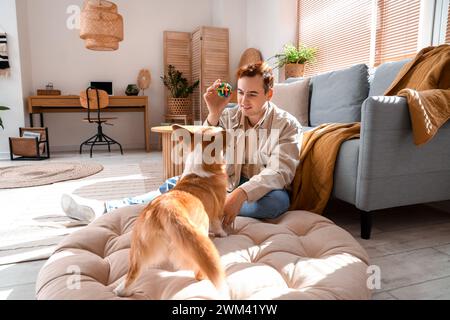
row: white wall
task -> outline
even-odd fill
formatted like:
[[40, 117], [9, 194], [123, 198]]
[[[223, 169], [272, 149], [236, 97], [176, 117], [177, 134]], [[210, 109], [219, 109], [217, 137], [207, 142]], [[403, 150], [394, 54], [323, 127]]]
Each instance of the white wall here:
[[[71, 16], [65, 12], [70, 4], [82, 6], [83, 0], [28, 0], [28, 7], [33, 80], [32, 85], [34, 91], [50, 82], [64, 94], [77, 94], [89, 85], [89, 81], [113, 81], [115, 95], [123, 95], [127, 84], [136, 82], [136, 78], [140, 69], [149, 68], [153, 79], [150, 87], [147, 91], [151, 108], [150, 119], [152, 127], [162, 122], [164, 112], [163, 87], [159, 77], [163, 72], [163, 30], [190, 31], [201, 25], [211, 24], [209, 0], [184, 1], [170, 0], [159, 1], [155, 0], [115, 0], [124, 21], [125, 40], [120, 43], [119, 50], [112, 52], [98, 52], [85, 49], [83, 41], [79, 37], [79, 30], [69, 30], [66, 26], [66, 20]], [[46, 125], [49, 129], [50, 141], [53, 150], [76, 150], [81, 141], [94, 134], [96, 129], [93, 125], [81, 121], [84, 115], [79, 112], [69, 114], [45, 114]], [[118, 140], [126, 148], [144, 148], [143, 113], [117, 113], [112, 115], [120, 118], [112, 122], [115, 126], [105, 126], [105, 133]], [[157, 144], [157, 135], [152, 135], [151, 140], [153, 144]]]
[[233, 83], [236, 79], [236, 73], [241, 55], [247, 47], [247, 27], [246, 23], [247, 15], [247, 10], [246, 1], [240, 0], [212, 0], [211, 12], [212, 18], [212, 25], [219, 27], [229, 28], [230, 48], [229, 46], [230, 54], [230, 78]]
[[19, 39], [19, 34], [16, 10], [16, 0], [0, 0], [0, 28], [2, 32], [7, 32], [8, 44], [9, 60], [11, 68], [11, 74], [9, 78], [0, 77], [0, 105], [10, 106], [11, 110], [5, 111], [0, 111], [5, 130], [0, 129], [0, 158], [4, 158], [9, 157], [9, 145], [8, 136], [18, 136], [18, 128], [24, 125], [24, 98], [22, 80], [22, 69], [20, 56]]
[[29, 123], [27, 115], [27, 97], [33, 94], [32, 81], [32, 65], [29, 33], [28, 18], [27, 1], [16, 0], [17, 18], [18, 32], [20, 40], [19, 43], [20, 56], [22, 81], [22, 90], [25, 109], [25, 122], [28, 126]]
[[[151, 108], [150, 121], [152, 126], [161, 124], [165, 111], [163, 86], [159, 77], [163, 72], [163, 30], [190, 32], [202, 24], [230, 28], [230, 73], [233, 79], [242, 52], [249, 47], [259, 48], [267, 58], [279, 51], [284, 43], [295, 41], [295, 0], [193, 0], [189, 1], [175, 0], [114, 0], [124, 18], [125, 40], [121, 42], [119, 50], [112, 52], [96, 52], [85, 49], [83, 41], [79, 37], [79, 30], [69, 30], [65, 24], [70, 15], [66, 11], [70, 5], [82, 6], [83, 0], [20, 0], [17, 8], [19, 17], [20, 51], [17, 41], [17, 30], [10, 33], [12, 61], [16, 75], [5, 83], [1, 82], [0, 92], [7, 92], [8, 100], [0, 103], [12, 105], [21, 110], [2, 114], [6, 123], [11, 125], [5, 132], [1, 132], [2, 136], [16, 135], [17, 128], [29, 119], [23, 112], [23, 98], [31, 95], [51, 81], [64, 94], [78, 94], [92, 81], [113, 81], [116, 96], [123, 94], [128, 83], [135, 83], [139, 69], [148, 68], [153, 76], [152, 84], [146, 92], [149, 98]], [[96, 132], [95, 126], [82, 122], [83, 113], [45, 114], [45, 124], [49, 129], [52, 151], [77, 150], [79, 143]], [[116, 113], [113, 127], [105, 126], [105, 132], [122, 143], [125, 148], [144, 148], [143, 113]], [[0, 0], [0, 21], [4, 27], [17, 24], [15, 17], [15, 0]], [[7, 139], [0, 139], [0, 151], [8, 152]], [[156, 147], [158, 141], [156, 134], [151, 135], [151, 144]], [[23, 67], [20, 72], [20, 60]], [[39, 121], [36, 115], [35, 124]]]
[[[264, 59], [268, 59], [273, 56], [282, 49], [284, 44], [291, 43], [295, 44], [296, 40], [296, 17], [297, 7], [296, 0], [247, 0], [247, 16], [246, 20], [247, 26], [247, 47], [251, 47], [258, 48], [262, 52]], [[281, 75], [284, 73], [279, 70]]]

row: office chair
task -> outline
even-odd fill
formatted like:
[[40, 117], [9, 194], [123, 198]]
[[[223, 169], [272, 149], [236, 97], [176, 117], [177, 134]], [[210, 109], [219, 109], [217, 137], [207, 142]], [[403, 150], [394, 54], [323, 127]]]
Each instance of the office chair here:
[[[102, 124], [111, 125], [106, 121], [117, 119], [116, 117], [112, 118], [106, 118], [101, 116], [100, 110], [108, 106], [109, 100], [107, 92], [103, 90], [99, 90], [92, 87], [88, 87], [84, 93], [84, 91], [80, 93], [80, 102], [83, 107], [88, 109], [88, 118], [82, 120], [91, 123], [97, 123], [97, 134], [96, 134], [82, 143], [80, 146], [80, 154], [82, 153], [82, 149], [84, 145], [90, 146], [90, 156], [92, 159], [92, 153], [94, 145], [108, 145], [108, 151], [111, 152], [111, 145], [115, 144], [119, 145], [122, 156], [123, 154], [123, 150], [121, 144], [103, 133]], [[96, 110], [96, 116], [91, 117], [91, 110]]]

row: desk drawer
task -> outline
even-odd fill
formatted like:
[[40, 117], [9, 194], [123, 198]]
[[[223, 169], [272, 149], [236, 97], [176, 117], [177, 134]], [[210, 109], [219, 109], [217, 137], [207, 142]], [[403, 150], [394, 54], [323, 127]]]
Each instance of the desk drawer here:
[[32, 98], [32, 106], [53, 107], [80, 107], [81, 105], [79, 98], [58, 98], [52, 97], [54, 98]]
[[119, 97], [115, 96], [117, 97], [110, 97], [108, 106], [115, 107], [124, 107], [131, 106], [135, 107], [140, 106], [145, 106], [146, 104], [146, 98], [148, 97]]

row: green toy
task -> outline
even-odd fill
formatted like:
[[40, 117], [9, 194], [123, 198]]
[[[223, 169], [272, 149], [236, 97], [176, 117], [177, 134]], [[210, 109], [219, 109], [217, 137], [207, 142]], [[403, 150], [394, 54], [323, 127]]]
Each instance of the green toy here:
[[230, 96], [232, 92], [232, 87], [230, 84], [223, 82], [222, 82], [217, 89], [218, 94], [221, 98], [222, 97], [226, 98]]

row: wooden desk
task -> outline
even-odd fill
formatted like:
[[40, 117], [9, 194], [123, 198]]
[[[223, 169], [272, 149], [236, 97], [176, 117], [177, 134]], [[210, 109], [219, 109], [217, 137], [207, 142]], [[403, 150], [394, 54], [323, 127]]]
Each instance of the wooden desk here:
[[[30, 96], [28, 99], [28, 111], [30, 115], [30, 126], [33, 127], [33, 114], [40, 114], [40, 126], [44, 128], [44, 120], [43, 113], [55, 113], [78, 112], [87, 112], [87, 110], [81, 106], [79, 96]], [[144, 121], [145, 143], [146, 151], [150, 152], [150, 135], [149, 118], [150, 110], [147, 96], [111, 96], [109, 99], [109, 106], [101, 111], [104, 112], [144, 112]]]

